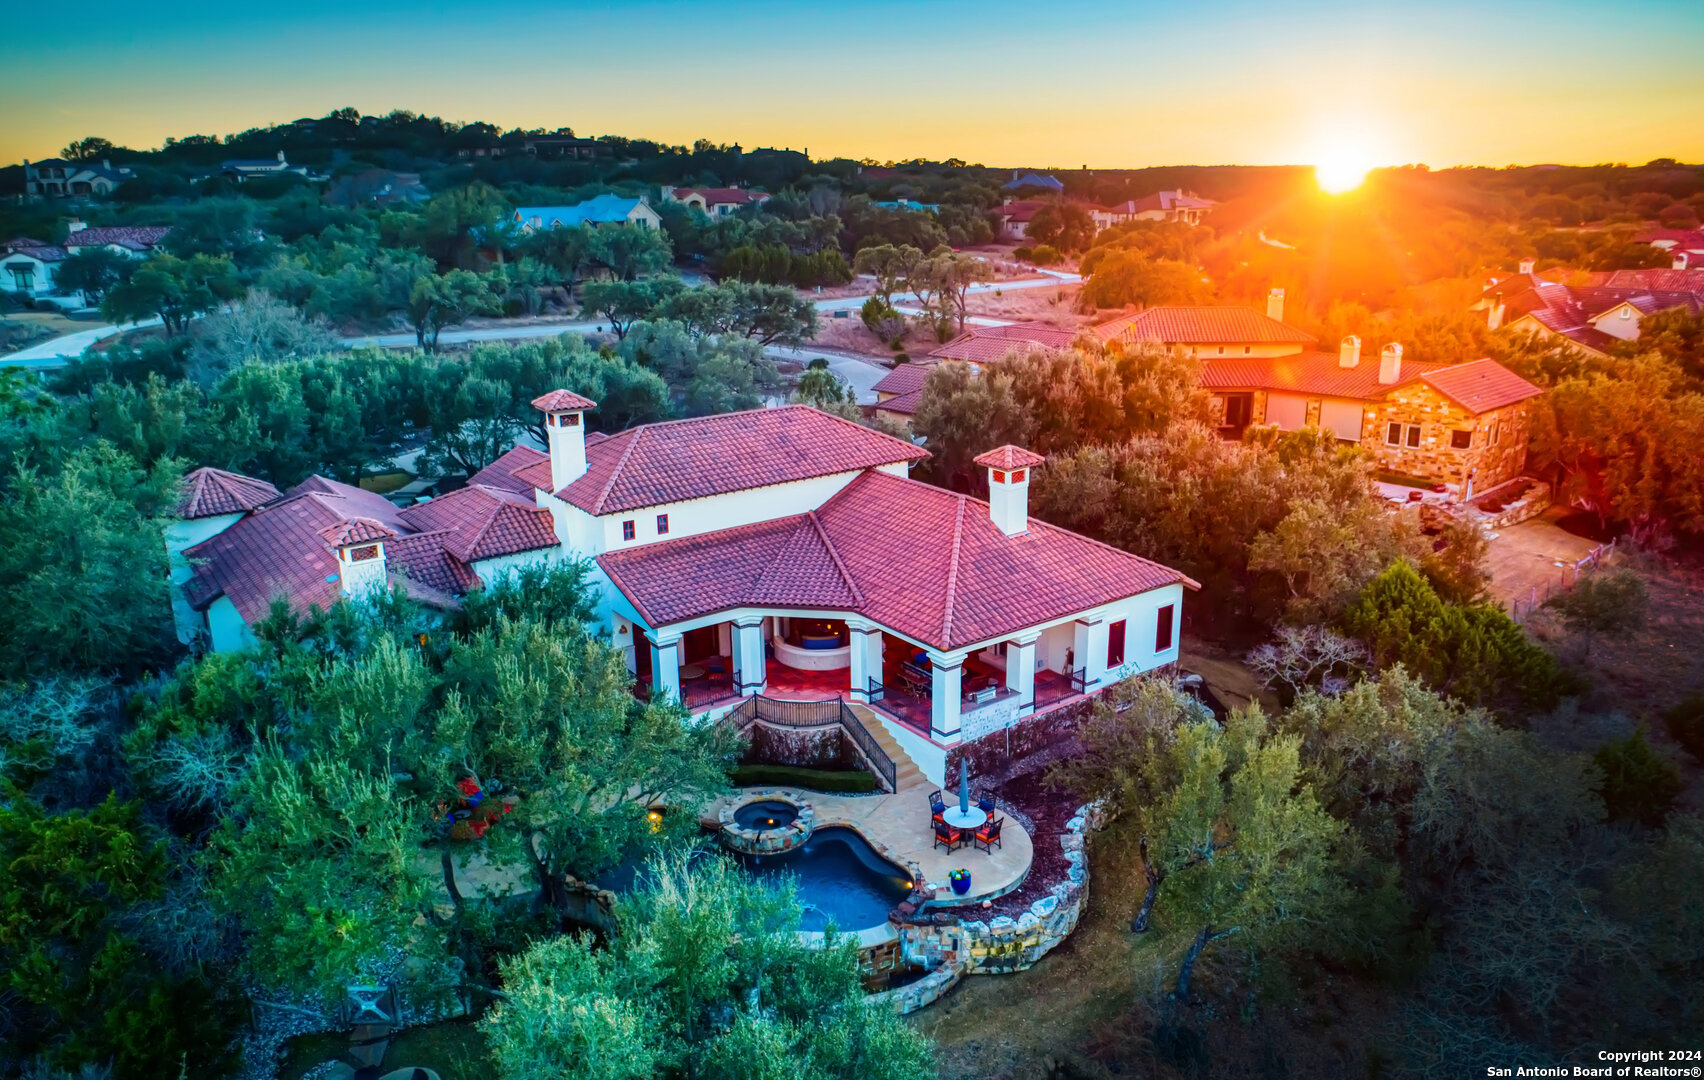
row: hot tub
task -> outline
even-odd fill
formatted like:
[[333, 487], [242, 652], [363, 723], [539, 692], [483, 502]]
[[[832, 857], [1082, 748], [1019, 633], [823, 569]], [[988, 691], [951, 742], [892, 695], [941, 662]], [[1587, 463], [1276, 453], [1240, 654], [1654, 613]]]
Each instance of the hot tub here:
[[814, 813], [811, 806], [775, 792], [761, 791], [749, 794], [723, 807], [720, 814], [719, 839], [725, 848], [744, 855], [773, 855], [787, 852], [803, 845], [813, 833]]
[[823, 643], [803, 646], [789, 643], [778, 637], [771, 637], [770, 642], [774, 657], [777, 662], [797, 670], [824, 671], [850, 668], [850, 646], [831, 644], [839, 638], [823, 635]]

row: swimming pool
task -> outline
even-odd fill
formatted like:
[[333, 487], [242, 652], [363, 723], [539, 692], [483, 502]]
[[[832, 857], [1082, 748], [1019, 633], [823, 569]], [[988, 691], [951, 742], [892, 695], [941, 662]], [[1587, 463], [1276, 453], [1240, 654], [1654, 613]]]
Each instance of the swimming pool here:
[[747, 872], [760, 879], [792, 874], [797, 880], [797, 893], [803, 912], [801, 930], [824, 931], [831, 921], [840, 931], [856, 931], [884, 924], [890, 911], [910, 894], [912, 883], [909, 874], [874, 851], [856, 831], [843, 827], [828, 827], [817, 830], [802, 846], [778, 855], [735, 856]]

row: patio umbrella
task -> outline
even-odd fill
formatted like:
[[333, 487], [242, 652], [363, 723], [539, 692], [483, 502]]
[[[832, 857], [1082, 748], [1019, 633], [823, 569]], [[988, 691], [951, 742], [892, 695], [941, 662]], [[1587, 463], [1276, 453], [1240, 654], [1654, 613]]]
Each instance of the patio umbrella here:
[[961, 757], [961, 765], [959, 786], [960, 814], [969, 814], [969, 790], [967, 761]]

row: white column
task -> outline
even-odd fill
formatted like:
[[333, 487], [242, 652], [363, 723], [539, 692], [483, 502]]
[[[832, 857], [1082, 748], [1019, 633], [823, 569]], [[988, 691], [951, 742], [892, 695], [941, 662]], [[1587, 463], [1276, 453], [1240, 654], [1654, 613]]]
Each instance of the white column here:
[[1086, 680], [1092, 680], [1093, 674], [1090, 658], [1091, 648], [1092, 624], [1079, 619], [1073, 625], [1073, 641], [1070, 668], [1066, 674], [1074, 679], [1077, 670], [1084, 670]]
[[734, 622], [732, 638], [734, 678], [736, 691], [742, 696], [754, 696], [762, 694], [766, 685], [766, 657], [763, 633], [763, 621], [761, 617], [740, 618]]
[[1096, 689], [1106, 681], [1107, 669], [1106, 663], [1107, 655], [1109, 623], [1104, 617], [1098, 617], [1088, 625], [1087, 642], [1087, 662], [1078, 665], [1086, 668], [1086, 685], [1088, 689]]
[[1006, 654], [1006, 686], [1019, 694], [1019, 716], [1031, 715], [1034, 711], [1036, 646], [1040, 636], [1040, 631], [1018, 636], [1008, 642]]
[[680, 635], [654, 636], [652, 643], [652, 673], [654, 694], [681, 700], [680, 679]]
[[881, 631], [860, 620], [848, 618], [847, 622], [849, 649], [849, 688], [852, 701], [867, 702], [871, 678], [880, 681], [881, 669], [879, 648]]
[[932, 668], [931, 703], [931, 734], [938, 739], [948, 738], [957, 739], [959, 735], [962, 694], [962, 665], [965, 658], [963, 653], [943, 654], [930, 650], [928, 654]]

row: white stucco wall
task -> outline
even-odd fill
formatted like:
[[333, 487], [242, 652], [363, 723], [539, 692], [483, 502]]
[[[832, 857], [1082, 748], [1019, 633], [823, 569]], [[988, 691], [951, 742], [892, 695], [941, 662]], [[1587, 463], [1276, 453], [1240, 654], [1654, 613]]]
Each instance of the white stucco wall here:
[[176, 520], [164, 529], [164, 541], [168, 559], [171, 602], [178, 640], [187, 645], [206, 624], [203, 614], [190, 607], [182, 592], [182, 586], [192, 576], [194, 568], [183, 552], [229, 528], [243, 517], [239, 512], [191, 520]]
[[229, 598], [222, 596], [211, 603], [206, 612], [211, 648], [216, 652], [235, 651], [251, 647], [256, 644], [256, 639]]

